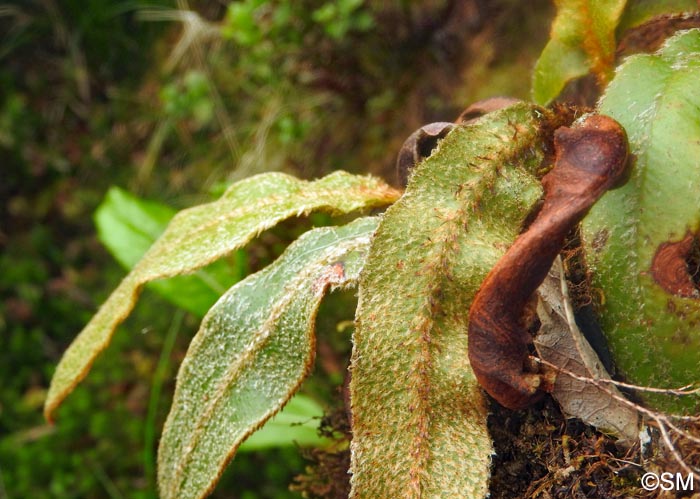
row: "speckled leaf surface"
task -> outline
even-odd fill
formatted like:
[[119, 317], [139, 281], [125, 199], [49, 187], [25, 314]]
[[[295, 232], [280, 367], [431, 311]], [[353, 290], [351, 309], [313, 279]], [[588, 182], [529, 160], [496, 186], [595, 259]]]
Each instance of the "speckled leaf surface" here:
[[606, 82], [611, 75], [614, 62], [616, 45], [615, 30], [625, 7], [626, 0], [561, 0], [557, 2], [557, 13], [551, 29], [550, 39], [537, 62], [533, 75], [533, 98], [536, 103], [547, 104], [559, 95], [567, 82], [591, 72], [602, 82]]
[[313, 229], [294, 242], [276, 262], [234, 286], [210, 310], [192, 342], [179, 371], [172, 408], [165, 425], [159, 449], [158, 468], [159, 489], [162, 499], [188, 499], [205, 497], [212, 489], [241, 442], [281, 408], [297, 389], [310, 370], [314, 356], [314, 320], [320, 301], [329, 288], [341, 287], [354, 283], [365, 260], [371, 237], [377, 226], [378, 218], [361, 218], [343, 227]]
[[343, 213], [389, 204], [395, 200], [398, 193], [379, 180], [371, 177], [351, 175], [343, 172], [336, 172], [316, 181], [308, 182], [280, 173], [267, 173], [248, 178], [231, 186], [218, 201], [184, 210], [174, 217], [165, 232], [115, 290], [69, 347], [58, 365], [50, 386], [44, 410], [47, 419], [52, 420], [54, 411], [85, 375], [99, 353], [106, 348], [116, 327], [126, 318], [134, 306], [141, 288], [150, 281], [192, 272], [244, 245], [258, 234], [285, 219], [319, 210], [335, 213]]
[[360, 292], [351, 368], [351, 389], [353, 428], [352, 453], [352, 497], [356, 499], [413, 498], [482, 498], [487, 494], [492, 445], [487, 431], [485, 400], [469, 366], [467, 354], [467, 322], [470, 303], [484, 277], [517, 236], [524, 219], [542, 193], [539, 182], [533, 174], [542, 159], [542, 145], [539, 130], [544, 117], [540, 109], [530, 105], [521, 104], [484, 116], [477, 124], [458, 127], [439, 143], [438, 149], [415, 169], [403, 197], [387, 210], [371, 246], [370, 255], [360, 278]]
[[[685, 297], [669, 292], [659, 285], [651, 266], [662, 245], [680, 241], [700, 230], [700, 30], [690, 30], [669, 40], [658, 54], [631, 56], [620, 68], [599, 105], [600, 111], [615, 118], [627, 129], [632, 153], [636, 159], [630, 179], [624, 187], [607, 193], [593, 208], [582, 226], [588, 264], [592, 271], [594, 289], [602, 291], [601, 320], [618, 367], [633, 383], [665, 387], [700, 381], [700, 302], [698, 295]], [[675, 406], [675, 400], [655, 399], [656, 405], [666, 408]]]

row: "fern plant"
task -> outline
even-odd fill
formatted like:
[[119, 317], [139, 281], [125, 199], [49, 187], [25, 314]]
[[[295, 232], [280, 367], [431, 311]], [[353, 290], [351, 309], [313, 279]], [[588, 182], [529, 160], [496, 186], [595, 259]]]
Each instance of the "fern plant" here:
[[[321, 300], [329, 290], [357, 286], [359, 299], [351, 365], [352, 453], [352, 498], [487, 497], [493, 447], [486, 425], [486, 398], [469, 364], [467, 337], [470, 305], [482, 282], [531, 220], [543, 193], [540, 178], [551, 169], [553, 131], [575, 119], [567, 107], [544, 108], [571, 79], [592, 71], [607, 90], [597, 110], [616, 118], [627, 130], [634, 162], [627, 186], [605, 195], [583, 224], [582, 239], [595, 284], [605, 297], [600, 306], [601, 318], [620, 368], [636, 383], [667, 385], [697, 383], [700, 339], [693, 324], [700, 311], [694, 279], [677, 262], [687, 263], [700, 226], [697, 161], [700, 156], [700, 107], [696, 91], [700, 78], [700, 29], [673, 36], [656, 54], [633, 56], [615, 70], [616, 29], [637, 27], [659, 12], [641, 2], [586, 2], [588, 11], [572, 2], [560, 2], [552, 37], [535, 72], [534, 97], [541, 104], [517, 103], [454, 127], [413, 171], [405, 191], [400, 192], [378, 179], [338, 172], [308, 183], [277, 172], [258, 175], [233, 184], [218, 201], [182, 211], [112, 294], [66, 352], [55, 373], [45, 406], [46, 418], [53, 421], [57, 408], [81, 379], [133, 307], [141, 289], [149, 282], [194, 272], [231, 253], [282, 220], [319, 211], [337, 214], [363, 214], [346, 225], [313, 229], [302, 235], [276, 262], [230, 287], [207, 312], [180, 368], [173, 404], [161, 438], [158, 459], [159, 490], [162, 498], [197, 498], [207, 496], [243, 441], [285, 406], [309, 373], [315, 353], [314, 320]], [[595, 29], [581, 31], [582, 23], [566, 23], [569, 10], [581, 15], [586, 10]], [[670, 260], [658, 263], [659, 250], [684, 241]], [[647, 400], [661, 410], [679, 406], [675, 400], [661, 397]], [[680, 268], [680, 282], [664, 283], [669, 264]], [[687, 402], [681, 405], [694, 414], [698, 408]], [[368, 213], [388, 207], [382, 215]]]

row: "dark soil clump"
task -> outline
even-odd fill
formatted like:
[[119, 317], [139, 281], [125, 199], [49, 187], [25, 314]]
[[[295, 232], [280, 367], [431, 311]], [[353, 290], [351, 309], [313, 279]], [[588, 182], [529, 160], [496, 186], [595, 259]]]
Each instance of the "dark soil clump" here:
[[635, 446], [627, 450], [618, 448], [614, 440], [577, 420], [566, 420], [553, 400], [549, 397], [530, 409], [522, 411], [510, 411], [493, 402], [488, 422], [496, 453], [492, 462], [491, 499], [530, 499], [539, 498], [556, 499], [587, 498], [616, 499], [640, 497], [639, 481], [644, 470], [634, 463], [639, 461], [639, 447]]

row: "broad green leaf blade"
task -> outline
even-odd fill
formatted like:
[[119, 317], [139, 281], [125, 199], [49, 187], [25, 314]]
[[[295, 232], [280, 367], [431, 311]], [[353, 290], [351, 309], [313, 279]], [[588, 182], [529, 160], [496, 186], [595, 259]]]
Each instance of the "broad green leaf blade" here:
[[[116, 187], [111, 187], [95, 214], [95, 219], [100, 239], [124, 267], [131, 269], [165, 230], [176, 211], [167, 205], [138, 198], [130, 193]], [[225, 291], [242, 278], [241, 274], [245, 266], [239, 258], [233, 266], [227, 261], [219, 260], [191, 275], [178, 276], [165, 280], [151, 282], [147, 285], [173, 303], [201, 317], [206, 313]], [[276, 447], [301, 445], [308, 446], [320, 446], [329, 441], [318, 434], [318, 421], [324, 415], [321, 406], [309, 397], [299, 394], [292, 398], [288, 404], [262, 428], [244, 442], [238, 451], [252, 451]], [[245, 257], [245, 250], [236, 251]]]
[[266, 173], [243, 180], [231, 186], [219, 200], [182, 211], [172, 219], [165, 232], [120, 284], [66, 351], [54, 374], [44, 408], [45, 417], [51, 422], [55, 410], [85, 375], [99, 353], [106, 348], [116, 327], [125, 319], [133, 308], [141, 288], [150, 281], [193, 272], [241, 247], [261, 232], [290, 217], [304, 215], [316, 210], [340, 214], [390, 204], [399, 194], [378, 179], [337, 172], [310, 183], [281, 173]]
[[352, 498], [357, 499], [395, 498], [482, 498], [487, 494], [492, 445], [487, 431], [485, 399], [467, 361], [467, 323], [469, 306], [484, 277], [518, 235], [525, 218], [542, 193], [539, 182], [533, 174], [543, 158], [541, 130], [548, 115], [533, 105], [520, 104], [486, 116], [474, 125], [458, 127], [441, 141], [436, 152], [417, 167], [402, 198], [388, 209], [373, 240], [368, 260], [360, 278], [360, 292], [351, 368], [351, 392], [353, 419], [352, 461]]
[[302, 394], [296, 394], [279, 413], [274, 416], [259, 430], [254, 433], [243, 442], [237, 452], [246, 452], [285, 446], [309, 446], [316, 447], [327, 445], [331, 440], [320, 436], [318, 431], [320, 419], [324, 416], [323, 408], [311, 398]]
[[[700, 30], [691, 30], [669, 40], [658, 54], [631, 56], [618, 71], [599, 106], [600, 111], [615, 118], [627, 129], [632, 153], [636, 159], [630, 181], [622, 188], [607, 193], [593, 208], [583, 224], [583, 236], [594, 288], [602, 291], [604, 298], [601, 308], [602, 325], [619, 369], [634, 383], [663, 387], [675, 387], [700, 380], [700, 333], [697, 326], [700, 321], [700, 302], [697, 298], [677, 296], [664, 290], [652, 274], [652, 262], [662, 244], [681, 241], [688, 234], [700, 231], [700, 87]], [[655, 399], [659, 407], [672, 407], [676, 401]]]
[[306, 233], [288, 248], [282, 256], [270, 266], [238, 283], [219, 300], [206, 316], [180, 368], [173, 404], [165, 426], [159, 449], [159, 486], [162, 499], [186, 499], [203, 497], [212, 490], [225, 467], [241, 443], [286, 403], [310, 371], [314, 355], [314, 320], [320, 302], [329, 287], [347, 286], [355, 281], [365, 260], [371, 237], [378, 223], [378, 218], [361, 218], [343, 227], [315, 229]]
[[557, 97], [568, 81], [593, 72], [602, 84], [608, 81], [613, 68], [616, 44], [615, 37], [615, 30], [626, 4], [626, 0], [562, 0], [557, 3], [557, 13], [551, 29], [550, 40], [537, 61], [533, 75], [533, 100], [539, 104], [547, 104]]
[[[100, 240], [127, 270], [133, 268], [158, 238], [166, 229], [168, 223], [176, 213], [174, 209], [162, 204], [141, 199], [117, 187], [111, 187], [95, 214], [95, 220]], [[239, 257], [232, 262], [221, 260], [215, 262], [191, 275], [179, 276], [170, 279], [151, 282], [147, 285], [172, 303], [200, 317], [204, 315], [219, 297], [236, 282], [242, 278], [245, 268], [243, 259]], [[245, 256], [243, 250], [238, 251]]]
[[111, 187], [105, 196], [103, 201], [97, 209], [94, 217], [98, 231], [99, 238], [121, 265], [128, 269], [133, 268], [150, 247], [164, 231], [170, 221], [177, 214], [175, 210], [166, 205], [148, 200], [141, 199], [118, 187]]

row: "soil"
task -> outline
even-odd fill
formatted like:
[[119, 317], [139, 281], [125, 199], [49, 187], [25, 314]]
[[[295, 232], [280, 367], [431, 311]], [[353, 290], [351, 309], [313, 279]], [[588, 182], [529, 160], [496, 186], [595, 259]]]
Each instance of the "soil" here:
[[[662, 499], [683, 498], [700, 499], [700, 493], [684, 492], [645, 491], [640, 485], [641, 478], [645, 472], [686, 474], [658, 444], [658, 432], [652, 432], [652, 444], [642, 453], [638, 442], [630, 448], [620, 447], [614, 439], [575, 419], [566, 420], [552, 397], [548, 397], [526, 410], [510, 411], [491, 400], [488, 424], [495, 448], [491, 472], [490, 499]], [[335, 446], [326, 451], [317, 449], [305, 451], [305, 457], [309, 462], [305, 474], [296, 477], [291, 489], [301, 492], [304, 497], [311, 499], [346, 499], [349, 493], [350, 432], [345, 409], [340, 408], [325, 417], [321, 424], [320, 434], [337, 439]], [[700, 448], [692, 442], [674, 442], [688, 463], [697, 467], [700, 462]], [[700, 427], [699, 423], [691, 430], [696, 434]]]
[[639, 497], [639, 479], [643, 473], [642, 468], [633, 464], [639, 454], [638, 446], [628, 449], [617, 448], [614, 440], [576, 420], [566, 420], [553, 400], [548, 398], [525, 411], [511, 411], [492, 401], [488, 424], [496, 448], [492, 466], [491, 499], [568, 498], [592, 498], [611, 499]]

